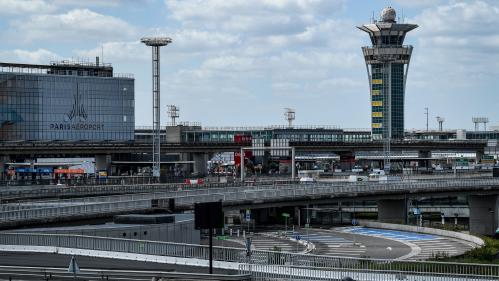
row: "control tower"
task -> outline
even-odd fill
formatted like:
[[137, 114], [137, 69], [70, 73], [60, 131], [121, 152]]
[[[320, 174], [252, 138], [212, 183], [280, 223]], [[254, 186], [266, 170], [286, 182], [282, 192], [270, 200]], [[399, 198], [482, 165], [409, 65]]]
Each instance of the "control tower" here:
[[406, 34], [419, 26], [413, 24], [397, 23], [396, 18], [396, 11], [391, 7], [387, 7], [382, 10], [380, 20], [373, 19], [372, 23], [357, 27], [369, 34], [373, 46], [362, 47], [366, 65], [370, 86], [372, 110], [372, 137], [376, 140], [385, 140], [389, 143], [391, 139], [402, 139], [404, 136], [404, 94], [409, 64], [413, 48], [412, 46], [403, 45]]

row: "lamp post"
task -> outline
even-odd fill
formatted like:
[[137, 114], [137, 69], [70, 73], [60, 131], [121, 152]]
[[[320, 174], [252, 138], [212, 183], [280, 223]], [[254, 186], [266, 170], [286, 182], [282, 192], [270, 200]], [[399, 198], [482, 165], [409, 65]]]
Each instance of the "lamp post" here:
[[152, 47], [152, 81], [153, 103], [153, 160], [153, 176], [159, 179], [160, 175], [160, 105], [160, 47], [165, 46], [171, 43], [173, 39], [166, 37], [141, 37], [141, 42], [148, 46]]

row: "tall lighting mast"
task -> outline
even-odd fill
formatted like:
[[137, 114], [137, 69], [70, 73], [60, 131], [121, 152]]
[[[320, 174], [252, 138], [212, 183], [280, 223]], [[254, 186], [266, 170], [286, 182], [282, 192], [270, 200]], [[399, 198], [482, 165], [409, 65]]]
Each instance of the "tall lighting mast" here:
[[152, 82], [153, 104], [153, 172], [153, 176], [159, 178], [160, 176], [160, 106], [160, 47], [165, 46], [171, 43], [173, 39], [166, 37], [141, 37], [141, 42], [148, 46], [152, 47]]

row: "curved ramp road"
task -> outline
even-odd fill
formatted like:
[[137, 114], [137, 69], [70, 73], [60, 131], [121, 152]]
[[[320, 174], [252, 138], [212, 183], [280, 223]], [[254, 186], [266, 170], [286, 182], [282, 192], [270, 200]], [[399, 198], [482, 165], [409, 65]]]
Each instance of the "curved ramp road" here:
[[309, 241], [315, 245], [315, 249], [309, 254], [340, 257], [355, 258], [395, 259], [400, 259], [407, 255], [411, 252], [411, 248], [405, 244], [400, 242], [384, 238], [364, 236], [357, 234], [346, 233], [339, 231], [323, 229], [302, 229], [292, 234], [292, 236], [300, 235], [300, 240]]
[[388, 239], [405, 243], [412, 246], [412, 254], [406, 258], [409, 260], [426, 260], [438, 256], [455, 256], [460, 255], [476, 247], [469, 242], [453, 238], [446, 237], [427, 234], [423, 234], [411, 232], [400, 231], [360, 227], [352, 227], [350, 228], [343, 228], [339, 230], [341, 232]]

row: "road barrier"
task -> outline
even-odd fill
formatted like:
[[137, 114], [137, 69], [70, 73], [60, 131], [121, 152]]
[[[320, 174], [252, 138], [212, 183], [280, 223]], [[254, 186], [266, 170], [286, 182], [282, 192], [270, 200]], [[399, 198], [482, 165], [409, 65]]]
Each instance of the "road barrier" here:
[[35, 267], [13, 266], [0, 266], [0, 279], [5, 280], [94, 280], [120, 280], [127, 281], [142, 280], [146, 281], [155, 280], [180, 280], [205, 281], [209, 280], [218, 281], [251, 281], [251, 274], [237, 275], [208, 274], [198, 273], [190, 273], [168, 272], [156, 271], [134, 270], [89, 269], [87, 268], [82, 268], [75, 274], [68, 272], [68, 268], [48, 267]]
[[[408, 276], [417, 277], [408, 279], [411, 280], [499, 280], [499, 265], [452, 263], [409, 261], [402, 261], [379, 259], [352, 258], [312, 255], [270, 251], [254, 251], [248, 256], [245, 249], [222, 247], [213, 247], [213, 260], [233, 263], [243, 273], [252, 273], [261, 280], [280, 278], [286, 273], [295, 279], [316, 280], [332, 278], [334, 272], [349, 274], [356, 273], [361, 275], [378, 276], [380, 279], [359, 279], [363, 280], [406, 280], [394, 277]], [[166, 256], [193, 259], [200, 259], [207, 260], [209, 256], [209, 246], [126, 239], [109, 238], [75, 235], [16, 233], [0, 233], [0, 246], [5, 250], [10, 246], [20, 246], [26, 251], [40, 251], [40, 246], [55, 247], [55, 251], [61, 248], [69, 248], [159, 256]], [[386, 279], [381, 279], [382, 275]], [[447, 279], [437, 279], [443, 277]]]

